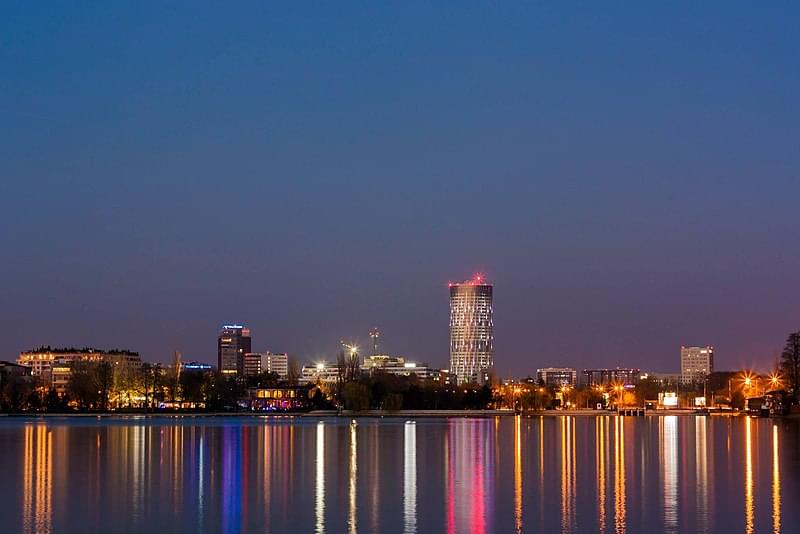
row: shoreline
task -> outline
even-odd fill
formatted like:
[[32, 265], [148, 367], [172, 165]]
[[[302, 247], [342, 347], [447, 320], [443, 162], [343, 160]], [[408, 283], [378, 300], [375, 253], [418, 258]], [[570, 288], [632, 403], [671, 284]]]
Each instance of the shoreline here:
[[[138, 412], [70, 413], [1, 413], [0, 418], [17, 419], [85, 419], [89, 418], [122, 420], [126, 419], [159, 418], [167, 419], [202, 418], [364, 418], [476, 418], [511, 417], [518, 415], [525, 417], [562, 417], [566, 416], [583, 417], [616, 416], [618, 412], [611, 410], [581, 409], [583, 410], [549, 410], [535, 411], [518, 414], [510, 410], [402, 410], [392, 411], [376, 410], [354, 411], [318, 410], [307, 412], [268, 413], [264, 412], [200, 412], [196, 413], [184, 412], [170, 413]], [[734, 417], [747, 414], [743, 412], [717, 411], [698, 413], [691, 409], [679, 410], [647, 410], [638, 415], [621, 415], [625, 417], [693, 416], [725, 416]]]

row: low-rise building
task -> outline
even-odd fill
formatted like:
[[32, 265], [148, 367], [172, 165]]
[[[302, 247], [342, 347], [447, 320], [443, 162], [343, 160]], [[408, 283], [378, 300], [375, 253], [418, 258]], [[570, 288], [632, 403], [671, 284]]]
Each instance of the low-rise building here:
[[255, 411], [285, 411], [303, 409], [310, 407], [311, 403], [311, 398], [315, 389], [313, 385], [307, 385], [303, 386], [280, 387], [260, 388], [255, 388], [248, 390], [250, 408]]
[[142, 362], [138, 353], [126, 350], [103, 350], [92, 348], [77, 349], [73, 348], [60, 348], [42, 347], [37, 349], [20, 353], [16, 363], [30, 368], [31, 373], [44, 387], [56, 387], [62, 394], [69, 379], [71, 367], [78, 363], [108, 363], [116, 373], [134, 371], [141, 367]]
[[338, 365], [332, 364], [325, 362], [321, 362], [308, 366], [303, 366], [301, 370], [301, 375], [298, 381], [301, 384], [331, 384], [335, 383], [339, 380], [340, 374]]
[[403, 357], [395, 357], [387, 355], [373, 355], [365, 358], [361, 368], [362, 372], [369, 374], [382, 373], [391, 374], [401, 376], [414, 376], [420, 379], [427, 379], [432, 377], [434, 370], [424, 363], [407, 362]]
[[0, 375], [2, 375], [3, 380], [8, 382], [19, 378], [30, 377], [32, 376], [31, 367], [25, 366], [7, 361], [0, 361]]
[[603, 369], [584, 369], [583, 373], [584, 377], [584, 385], [589, 386], [606, 386], [610, 384], [631, 385], [638, 383], [640, 375], [640, 369], [630, 368], [605, 368]]

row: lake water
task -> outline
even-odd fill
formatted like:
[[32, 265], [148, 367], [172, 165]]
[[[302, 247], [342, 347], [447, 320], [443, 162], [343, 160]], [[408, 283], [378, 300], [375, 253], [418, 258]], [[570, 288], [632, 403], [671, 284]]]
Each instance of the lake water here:
[[203, 533], [226, 532], [443, 532], [447, 533], [518, 532], [800, 532], [800, 434], [798, 422], [736, 417], [536, 417], [474, 419], [340, 419], [280, 418], [0, 419], [0, 496], [3, 532], [136, 532]]

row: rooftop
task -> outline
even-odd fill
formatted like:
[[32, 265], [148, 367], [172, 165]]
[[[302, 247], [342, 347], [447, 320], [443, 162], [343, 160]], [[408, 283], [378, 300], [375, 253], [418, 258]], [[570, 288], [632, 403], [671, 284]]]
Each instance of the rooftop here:
[[120, 349], [116, 348], [108, 350], [100, 349], [92, 347], [85, 347], [81, 348], [71, 347], [53, 347], [49, 346], [41, 346], [38, 348], [21, 352], [21, 354], [38, 354], [42, 353], [59, 354], [83, 354], [87, 353], [102, 354], [120, 354], [124, 355], [139, 356], [138, 352], [132, 351], [125, 349]]

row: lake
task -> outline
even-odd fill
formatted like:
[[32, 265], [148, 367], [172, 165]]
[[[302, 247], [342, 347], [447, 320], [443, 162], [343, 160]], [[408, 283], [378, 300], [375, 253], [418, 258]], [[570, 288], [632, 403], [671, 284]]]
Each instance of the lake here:
[[800, 426], [797, 421], [713, 416], [671, 416], [619, 417], [611, 416], [384, 419], [204, 417], [166, 418], [0, 418], [0, 492], [3, 532], [166, 532], [175, 533], [258, 532], [336, 533], [449, 532], [796, 532], [800, 530]]

